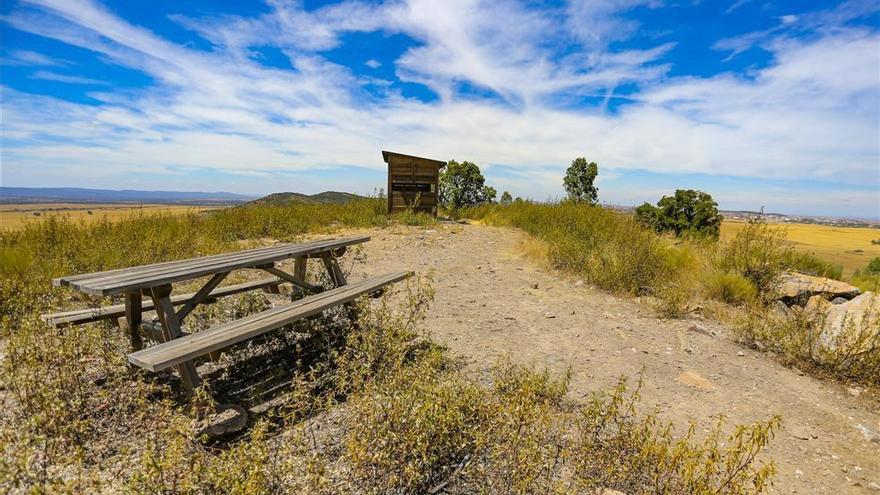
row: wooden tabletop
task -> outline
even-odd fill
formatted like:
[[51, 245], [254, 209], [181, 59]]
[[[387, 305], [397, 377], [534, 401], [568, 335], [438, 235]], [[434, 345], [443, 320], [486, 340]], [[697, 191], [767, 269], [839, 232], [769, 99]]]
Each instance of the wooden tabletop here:
[[98, 296], [108, 296], [128, 292], [132, 292], [237, 269], [257, 267], [285, 259], [314, 255], [332, 251], [351, 245], [370, 241], [370, 236], [356, 236], [344, 238], [323, 240], [292, 244], [282, 244], [257, 249], [196, 258], [145, 265], [108, 271], [57, 278], [52, 281], [55, 286], [67, 286], [88, 294]]

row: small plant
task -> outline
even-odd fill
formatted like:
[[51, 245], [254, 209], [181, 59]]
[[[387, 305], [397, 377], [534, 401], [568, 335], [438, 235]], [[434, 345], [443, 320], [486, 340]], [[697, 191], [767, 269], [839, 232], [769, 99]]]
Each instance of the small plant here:
[[716, 272], [709, 275], [704, 282], [704, 290], [707, 297], [730, 304], [739, 305], [753, 301], [757, 295], [755, 287], [750, 281], [740, 274], [727, 272]]
[[766, 221], [760, 218], [750, 220], [744, 228], [738, 232], [736, 236], [721, 249], [717, 265], [723, 271], [737, 274], [751, 281], [759, 293], [764, 294], [768, 293], [775, 282], [785, 269], [785, 261], [790, 255], [791, 247], [785, 244], [786, 234], [784, 230], [770, 226]]

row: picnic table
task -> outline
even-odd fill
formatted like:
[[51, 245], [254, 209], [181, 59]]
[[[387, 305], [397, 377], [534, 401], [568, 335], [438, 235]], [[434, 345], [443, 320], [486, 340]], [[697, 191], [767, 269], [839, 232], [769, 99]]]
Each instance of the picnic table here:
[[[396, 272], [349, 284], [336, 259], [349, 246], [369, 241], [368, 235], [280, 245], [223, 254], [57, 278], [53, 280], [53, 285], [69, 287], [93, 296], [124, 295], [124, 304], [102, 308], [72, 311], [42, 315], [51, 324], [77, 324], [122, 314], [130, 336], [133, 352], [127, 356], [131, 364], [153, 371], [175, 366], [185, 387], [192, 390], [201, 383], [193, 359], [214, 352], [338, 305], [348, 303], [360, 296], [382, 290], [385, 286], [411, 276], [412, 272]], [[183, 334], [182, 323], [197, 306], [226, 295], [261, 288], [275, 288], [286, 281], [311, 294], [289, 303], [197, 333]], [[257, 268], [278, 277], [234, 286], [218, 287], [232, 271]], [[320, 259], [333, 286], [327, 290], [306, 280], [307, 259]], [[155, 331], [156, 327], [142, 322], [143, 313], [149, 310], [156, 311], [159, 329], [157, 337], [159, 344], [144, 349], [141, 334], [142, 327]], [[174, 284], [210, 277], [196, 293], [172, 296]], [[294, 259], [293, 273], [288, 273], [275, 266], [279, 261]]]

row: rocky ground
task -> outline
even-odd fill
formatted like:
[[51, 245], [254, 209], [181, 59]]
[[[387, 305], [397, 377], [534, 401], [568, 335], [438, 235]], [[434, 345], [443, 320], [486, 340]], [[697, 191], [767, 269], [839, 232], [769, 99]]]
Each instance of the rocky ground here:
[[466, 372], [481, 377], [501, 355], [561, 372], [572, 367], [571, 397], [576, 400], [596, 390], [607, 389], [622, 375], [634, 377], [644, 369], [643, 408], [660, 405], [663, 418], [685, 426], [691, 419], [708, 428], [722, 415], [733, 423], [748, 423], [781, 413], [784, 423], [767, 452], [777, 461], [778, 473], [770, 493], [880, 493], [880, 408], [876, 399], [849, 389], [846, 384], [820, 380], [781, 365], [773, 356], [736, 345], [723, 325], [698, 318], [667, 320], [657, 318], [647, 301], [616, 297], [566, 277], [523, 256], [524, 235], [510, 229], [444, 223], [431, 228], [403, 227], [370, 231], [372, 238], [353, 266], [353, 278], [407, 268], [422, 273], [433, 271], [437, 298], [425, 324], [435, 340], [448, 346], [454, 356], [464, 358]]

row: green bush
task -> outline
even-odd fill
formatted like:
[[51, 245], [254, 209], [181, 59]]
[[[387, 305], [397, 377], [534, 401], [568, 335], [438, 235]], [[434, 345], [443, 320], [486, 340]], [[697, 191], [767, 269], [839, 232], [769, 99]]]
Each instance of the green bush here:
[[843, 275], [843, 267], [820, 259], [813, 254], [795, 251], [791, 250], [786, 253], [783, 262], [786, 268], [803, 273], [816, 276], [840, 280]]
[[784, 271], [787, 259], [791, 258], [791, 249], [785, 242], [785, 231], [770, 225], [762, 219], [753, 219], [731, 240], [721, 248], [717, 262], [718, 267], [723, 271], [738, 274], [752, 282], [758, 292], [762, 294], [769, 292], [772, 285]]
[[694, 190], [676, 190], [673, 197], [664, 196], [658, 203], [656, 207], [646, 203], [636, 208], [635, 213], [636, 219], [642, 224], [661, 233], [670, 232], [679, 237], [707, 237], [718, 240], [720, 233], [720, 228], [723, 217], [719, 214], [716, 203], [708, 193]]
[[752, 282], [739, 274], [726, 272], [716, 272], [708, 275], [704, 282], [704, 289], [707, 297], [730, 304], [743, 304], [754, 300], [756, 296], [756, 290]]

